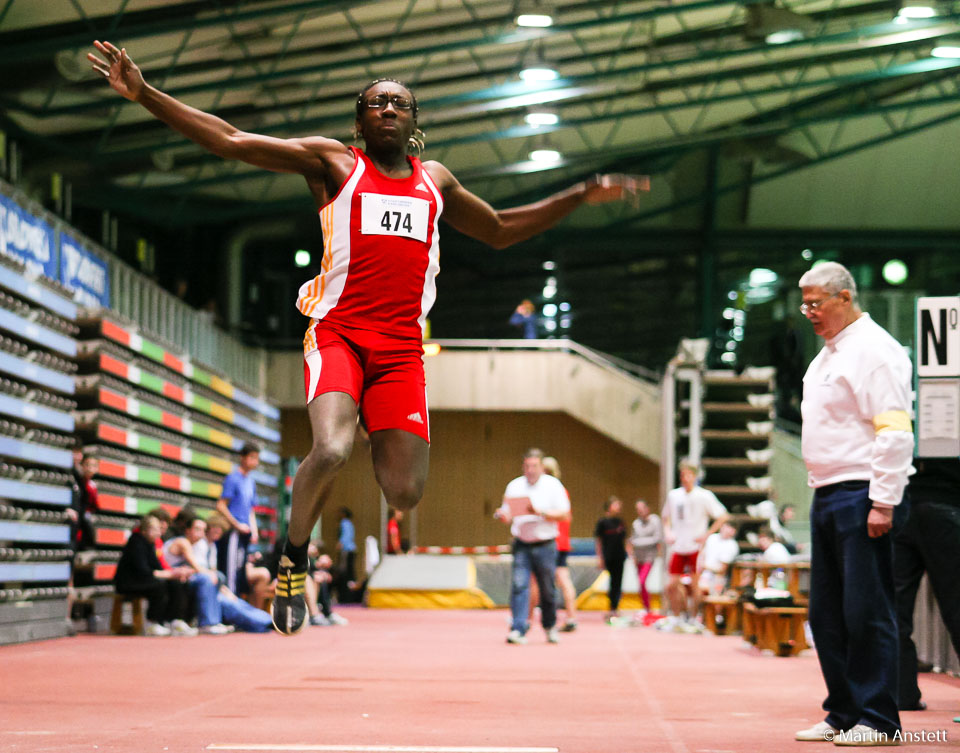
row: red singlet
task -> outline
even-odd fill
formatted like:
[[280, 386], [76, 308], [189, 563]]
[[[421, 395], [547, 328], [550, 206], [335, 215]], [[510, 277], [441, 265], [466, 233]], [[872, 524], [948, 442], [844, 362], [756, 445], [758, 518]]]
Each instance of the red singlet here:
[[347, 392], [358, 404], [368, 431], [401, 428], [430, 441], [422, 357], [422, 331], [436, 295], [435, 277], [439, 270], [439, 219], [443, 206], [442, 196], [418, 158], [410, 157], [412, 175], [399, 180], [383, 176], [363, 152], [351, 146], [358, 162], [336, 196], [319, 211], [325, 249], [320, 274], [300, 287], [297, 308], [312, 319], [304, 340], [306, 402], [321, 394], [334, 391]]

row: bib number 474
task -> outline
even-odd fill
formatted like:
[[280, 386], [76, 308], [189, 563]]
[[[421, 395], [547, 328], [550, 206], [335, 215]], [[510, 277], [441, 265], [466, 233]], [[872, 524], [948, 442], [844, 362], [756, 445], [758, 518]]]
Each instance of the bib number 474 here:
[[413, 233], [413, 225], [411, 216], [409, 212], [385, 211], [381, 219], [380, 224], [386, 232], [395, 233], [399, 232], [401, 228], [409, 233]]

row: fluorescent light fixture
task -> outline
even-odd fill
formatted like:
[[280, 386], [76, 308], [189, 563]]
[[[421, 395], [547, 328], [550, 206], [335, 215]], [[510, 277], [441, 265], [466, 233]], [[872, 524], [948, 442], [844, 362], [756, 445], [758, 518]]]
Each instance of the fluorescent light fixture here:
[[559, 310], [562, 312], [569, 312], [571, 309], [571, 304], [568, 302], [563, 302], [559, 304]]
[[301, 249], [296, 251], [294, 257], [294, 262], [297, 267], [305, 267], [309, 265], [311, 261], [311, 255], [309, 251]]
[[517, 26], [526, 27], [530, 27], [545, 28], [553, 25], [553, 17], [547, 14], [537, 13], [525, 13], [517, 16], [515, 20]]
[[809, 261], [813, 258], [813, 253], [811, 249], [807, 248], [802, 251], [801, 254], [802, 259]]
[[757, 287], [774, 284], [778, 281], [778, 275], [772, 270], [765, 268], [754, 268], [749, 275], [749, 285], [752, 287]]
[[937, 46], [932, 50], [931, 55], [938, 58], [960, 58], [960, 46], [944, 45], [942, 46]]
[[560, 76], [555, 69], [547, 67], [543, 64], [534, 67], [528, 67], [521, 70], [519, 75], [521, 79], [528, 83], [546, 82], [555, 80]]
[[544, 322], [544, 328], [549, 332], [554, 332], [557, 328], [557, 323], [554, 319], [549, 319]]
[[935, 17], [937, 13], [936, 9], [930, 5], [920, 5], [904, 4], [899, 11], [898, 17], [909, 19], [925, 19]]
[[544, 261], [542, 265], [542, 269], [546, 271], [553, 271], [556, 267], [556, 263], [553, 261]]
[[549, 126], [556, 125], [559, 121], [559, 117], [556, 113], [539, 111], [526, 113], [524, 119], [527, 124], [535, 127], [542, 126]]
[[560, 152], [554, 149], [536, 149], [531, 151], [528, 156], [531, 161], [542, 163], [551, 163], [558, 162], [563, 158]]
[[785, 44], [801, 40], [805, 37], [803, 33], [800, 29], [785, 29], [770, 33], [764, 38], [767, 44], [774, 45]]
[[558, 311], [557, 304], [549, 303], [543, 306], [542, 311], [543, 315], [550, 318], [555, 317]]

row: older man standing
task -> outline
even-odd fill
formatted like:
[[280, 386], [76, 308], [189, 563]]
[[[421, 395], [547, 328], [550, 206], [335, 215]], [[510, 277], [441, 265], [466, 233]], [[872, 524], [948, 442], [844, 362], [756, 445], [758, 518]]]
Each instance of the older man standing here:
[[512, 644], [525, 644], [529, 617], [530, 580], [532, 575], [536, 578], [540, 595], [541, 621], [549, 643], [559, 643], [556, 621], [556, 598], [554, 584], [556, 565], [556, 539], [558, 535], [558, 522], [570, 514], [569, 497], [560, 480], [544, 472], [543, 451], [531, 447], [523, 457], [523, 474], [513, 480], [507, 485], [502, 506], [494, 513], [495, 517], [511, 526], [513, 559], [510, 599], [512, 622], [506, 641]]
[[800, 278], [803, 303], [800, 309], [826, 343], [804, 376], [802, 450], [814, 496], [811, 514], [812, 545], [810, 623], [828, 694], [822, 708], [828, 713], [824, 721], [796, 734], [797, 740], [820, 741], [832, 739], [836, 745], [898, 745], [900, 725], [897, 702], [898, 639], [894, 605], [893, 532], [905, 517], [904, 492], [910, 472], [914, 442], [909, 412], [911, 365], [900, 344], [858, 307], [855, 281], [844, 266], [830, 262], [813, 268]]

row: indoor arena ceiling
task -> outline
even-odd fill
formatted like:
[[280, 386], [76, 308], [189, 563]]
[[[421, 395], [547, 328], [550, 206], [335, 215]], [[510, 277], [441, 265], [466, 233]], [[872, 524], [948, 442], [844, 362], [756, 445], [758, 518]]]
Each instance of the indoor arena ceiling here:
[[[293, 0], [0, 0], [0, 128], [50, 157], [29, 169], [61, 172], [74, 186], [74, 201], [143, 215], [166, 206], [169, 223], [183, 223], [281, 212], [310, 204], [303, 180], [213, 158], [115, 94], [89, 70], [85, 55], [95, 37], [125, 46], [149, 82], [199, 108], [217, 113], [240, 128], [282, 137], [321, 134], [351, 142], [356, 91], [370, 79], [387, 76], [409, 81], [419, 97], [428, 158], [441, 160], [470, 188], [498, 204], [525, 200], [599, 170], [664, 174], [686, 154], [712, 146], [750, 166], [750, 180], [783, 173], [959, 116], [960, 10], [957, 3], [926, 3], [936, 14], [901, 12], [901, 2], [855, 0], [783, 0], [775, 2], [536, 0], [404, 0], [332, 2]], [[557, 78], [538, 82], [521, 81], [520, 70], [535, 65], [554, 68]], [[517, 13], [550, 14], [554, 24], [542, 28], [517, 26]], [[619, 206], [608, 222], [643, 220], [644, 212]], [[658, 208], [699, 199], [674, 192], [651, 203]], [[524, 119], [535, 111], [557, 116], [557, 123], [532, 127]], [[559, 151], [557, 162], [534, 162], [528, 155], [536, 148]], [[858, 129], [848, 125], [864, 115], [879, 117], [880, 128]]]

